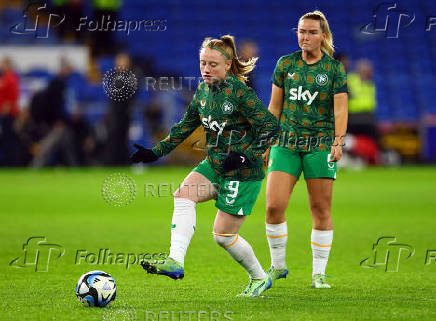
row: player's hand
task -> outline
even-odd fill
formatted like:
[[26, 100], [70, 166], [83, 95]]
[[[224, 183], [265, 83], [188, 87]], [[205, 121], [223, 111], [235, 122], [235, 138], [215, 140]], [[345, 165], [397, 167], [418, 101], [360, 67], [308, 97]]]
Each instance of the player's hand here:
[[134, 147], [137, 148], [137, 151], [133, 153], [130, 157], [131, 161], [135, 163], [142, 162], [147, 163], [156, 161], [159, 157], [153, 153], [152, 149], [147, 149], [137, 144], [134, 144]]
[[342, 155], [342, 145], [338, 143], [334, 143], [331, 148], [330, 157], [329, 161], [332, 162], [337, 162], [341, 159]]
[[224, 161], [222, 166], [225, 171], [229, 171], [237, 169], [243, 166], [249, 165], [251, 163], [250, 162], [247, 156], [242, 153], [238, 152], [230, 152], [227, 157]]
[[271, 147], [269, 147], [262, 156], [264, 162], [264, 166], [267, 167], [268, 165], [269, 156]]

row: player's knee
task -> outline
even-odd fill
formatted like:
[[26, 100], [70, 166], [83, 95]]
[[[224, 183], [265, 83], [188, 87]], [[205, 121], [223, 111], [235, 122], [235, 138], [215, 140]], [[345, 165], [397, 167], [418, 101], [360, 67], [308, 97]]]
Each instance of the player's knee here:
[[185, 198], [183, 194], [182, 195], [182, 190], [183, 189], [179, 188], [173, 193], [173, 197], [176, 198]]
[[237, 234], [223, 234], [213, 233], [215, 242], [220, 246], [224, 248], [227, 248], [231, 246], [237, 239]]
[[173, 193], [173, 197], [175, 198], [179, 198], [188, 199], [193, 201], [196, 202], [196, 200], [193, 196], [192, 193], [189, 192], [189, 188], [184, 187], [180, 187]]
[[330, 218], [331, 214], [330, 215], [331, 212], [329, 204], [328, 204], [324, 202], [311, 202], [310, 207], [312, 214], [315, 217], [319, 220], [325, 220]]
[[266, 214], [267, 218], [274, 219], [279, 219], [283, 217], [286, 209], [286, 205], [279, 202], [267, 202], [266, 209]]

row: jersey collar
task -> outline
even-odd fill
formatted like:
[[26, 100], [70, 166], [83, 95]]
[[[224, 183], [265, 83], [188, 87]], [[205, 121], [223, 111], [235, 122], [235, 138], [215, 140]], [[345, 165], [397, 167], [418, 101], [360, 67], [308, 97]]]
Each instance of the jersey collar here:
[[211, 84], [207, 84], [208, 88], [213, 92], [217, 92], [221, 90], [222, 90], [230, 85], [232, 81], [234, 76], [230, 74], [227, 74], [226, 78], [225, 78], [222, 80]]
[[299, 51], [299, 56], [300, 58], [303, 62], [305, 64], [308, 66], [312, 66], [317, 64], [323, 60], [324, 58], [325, 60], [326, 53], [322, 50], [321, 49], [322, 55], [322, 56], [319, 60], [314, 63], [309, 64], [305, 61], [304, 60], [302, 57], [302, 50]]

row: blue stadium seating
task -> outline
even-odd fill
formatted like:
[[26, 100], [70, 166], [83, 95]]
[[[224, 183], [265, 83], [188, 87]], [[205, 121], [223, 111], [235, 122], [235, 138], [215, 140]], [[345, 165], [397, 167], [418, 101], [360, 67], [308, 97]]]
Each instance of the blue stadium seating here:
[[[388, 40], [382, 32], [370, 35], [359, 32], [362, 26], [373, 21], [372, 13], [378, 3], [371, 0], [350, 1], [344, 0], [320, 1], [316, 3], [299, 1], [279, 1], [243, 0], [236, 3], [213, 0], [208, 1], [196, 0], [175, 0], [161, 1], [125, 0], [119, 14], [119, 18], [144, 20], [149, 19], [166, 19], [167, 31], [136, 31], [127, 36], [124, 32], [116, 32], [116, 39], [127, 47], [128, 51], [135, 57], [153, 57], [154, 67], [160, 74], [191, 76], [199, 76], [198, 63], [198, 49], [204, 37], [231, 33], [239, 39], [251, 39], [258, 41], [260, 58], [256, 71], [257, 90], [261, 99], [267, 104], [270, 93], [270, 77], [276, 62], [280, 56], [298, 49], [294, 28], [300, 15], [315, 8], [325, 12], [333, 32], [335, 45], [338, 51], [345, 53], [354, 61], [360, 58], [367, 58], [374, 62], [378, 105], [377, 115], [381, 120], [402, 121], [418, 121], [423, 114], [429, 112], [436, 112], [434, 91], [436, 68], [436, 28], [427, 33], [424, 29], [426, 15], [436, 16], [436, 2], [432, 0], [404, 0], [398, 3], [398, 7], [415, 13], [415, 22], [406, 28], [401, 28], [399, 38]], [[10, 25], [22, 21], [22, 10], [4, 10], [0, 14], [0, 40], [2, 44], [27, 43], [44, 43], [43, 40], [32, 37], [18, 37], [9, 32]], [[84, 80], [76, 76], [71, 82], [77, 92], [80, 99], [93, 101], [106, 99], [100, 87], [88, 86]], [[98, 63], [103, 72], [113, 65], [113, 57], [102, 57]], [[45, 42], [56, 42], [58, 38], [54, 36]], [[86, 12], [91, 16], [90, 5], [86, 4]]]

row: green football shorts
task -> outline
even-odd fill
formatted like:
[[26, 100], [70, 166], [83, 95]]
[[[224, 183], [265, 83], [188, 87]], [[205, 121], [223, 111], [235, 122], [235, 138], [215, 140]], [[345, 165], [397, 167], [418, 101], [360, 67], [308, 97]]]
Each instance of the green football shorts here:
[[196, 167], [191, 171], [198, 172], [204, 176], [214, 185], [218, 192], [218, 194], [215, 205], [219, 209], [229, 214], [238, 215], [250, 215], [262, 185], [262, 180], [254, 181], [239, 181], [229, 180], [222, 177], [215, 172], [206, 159], [205, 159]]
[[330, 151], [303, 152], [297, 152], [285, 147], [277, 146], [272, 146], [269, 157], [268, 172], [277, 171], [285, 172], [295, 177], [299, 178], [302, 172], [304, 172], [304, 179], [317, 178], [329, 178], [336, 179], [337, 163], [329, 161]]

